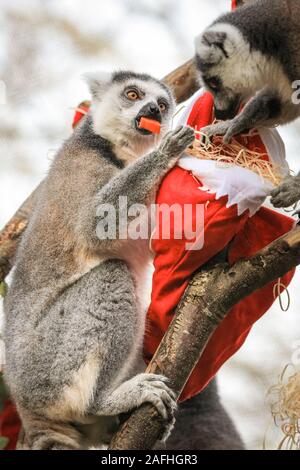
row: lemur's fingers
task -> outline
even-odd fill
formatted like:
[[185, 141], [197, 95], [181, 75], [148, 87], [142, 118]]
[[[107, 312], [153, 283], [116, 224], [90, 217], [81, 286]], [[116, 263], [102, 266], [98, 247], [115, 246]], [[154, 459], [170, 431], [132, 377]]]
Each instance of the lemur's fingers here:
[[279, 194], [281, 190], [281, 186], [276, 187], [273, 191], [272, 189], [272, 192], [270, 194], [272, 198], [274, 198]]
[[174, 415], [175, 410], [177, 409], [177, 405], [175, 401], [172, 397], [170, 392], [159, 386], [155, 386], [152, 382], [147, 384], [145, 384], [142, 398], [144, 402], [149, 402], [153, 404], [159, 413], [165, 421], [169, 421]]
[[142, 374], [137, 377], [140, 390], [141, 388], [141, 396], [140, 403], [147, 402], [152, 403], [165, 421], [169, 421], [173, 418], [176, 408], [177, 410], [176, 396], [174, 392], [168, 387], [166, 383], [168, 380], [164, 376], [152, 374]]
[[175, 144], [177, 143], [180, 147], [183, 145], [190, 145], [193, 141], [195, 137], [195, 132], [193, 128], [186, 126], [181, 126], [174, 131], [173, 131], [171, 135], [171, 139], [174, 143]]
[[300, 200], [300, 180], [298, 176], [290, 176], [278, 187], [274, 189], [271, 193], [271, 203], [276, 207], [289, 207], [291, 206]]
[[161, 147], [169, 142], [173, 138], [177, 138], [178, 134], [184, 129], [184, 126], [180, 126], [174, 130], [169, 130], [163, 138], [161, 143]]
[[287, 208], [293, 206], [299, 199], [299, 194], [297, 193], [295, 194], [290, 192], [286, 192], [282, 191], [276, 196], [271, 198], [271, 202], [275, 208]]
[[175, 130], [170, 131], [170, 135], [174, 136], [174, 137], [181, 132], [182, 132], [182, 130], [186, 127], [183, 125], [181, 125], [176, 128], [175, 129]]
[[242, 121], [241, 121], [238, 119], [230, 121], [232, 122], [224, 136], [223, 142], [226, 144], [229, 144], [232, 138], [237, 135], [240, 134], [246, 130], [246, 128]]
[[230, 128], [226, 133], [224, 136], [223, 140], [224, 144], [228, 145], [231, 141], [234, 136], [238, 134], [239, 133], [235, 131], [234, 128]]
[[286, 178], [285, 179], [281, 185], [280, 185], [271, 192], [271, 195], [274, 196], [282, 192], [287, 192], [291, 190], [292, 189], [299, 189], [300, 191], [300, 183], [299, 178], [296, 177], [298, 176], [290, 176]]
[[186, 147], [192, 144], [195, 138], [195, 132], [193, 128], [189, 127], [184, 127], [184, 128], [180, 130], [176, 136], [178, 141], [179, 141], [179, 144]]
[[231, 124], [231, 121], [225, 121], [209, 125], [201, 129], [201, 133], [205, 134], [206, 136], [210, 137], [218, 135], [225, 135], [229, 128]]
[[245, 130], [245, 126], [242, 120], [238, 117], [231, 120], [219, 122], [205, 127], [200, 131], [208, 137], [212, 137], [217, 135], [224, 136], [223, 140], [225, 144], [229, 144], [232, 138], [236, 135], [241, 133]]
[[195, 138], [195, 134], [194, 129], [193, 129], [189, 127], [184, 127], [181, 131], [176, 134], [175, 134], [174, 138], [176, 139], [175, 144], [176, 149], [176, 153], [180, 154], [193, 143]]
[[160, 413], [164, 419], [168, 421], [172, 419], [177, 408], [177, 405], [175, 401], [170, 397], [170, 393], [163, 389], [159, 388], [155, 391], [151, 390], [154, 395], [154, 396], [159, 398], [160, 403], [156, 402], [156, 403], [155, 407], [158, 403], [158, 411], [161, 410]]
[[172, 391], [168, 385], [169, 384], [170, 386], [170, 379], [163, 375], [156, 374], [150, 373], [146, 374], [145, 372], [144, 377], [144, 381], [152, 382], [151, 383], [151, 385], [161, 388], [169, 392], [173, 398], [175, 401], [176, 399], [176, 393]]
[[160, 147], [160, 151], [165, 154], [170, 156], [171, 158], [176, 157], [178, 158], [187, 147], [193, 143], [195, 137], [195, 133], [193, 129], [189, 127], [184, 127], [182, 126], [177, 129], [166, 135], [162, 142]]
[[163, 382], [156, 380], [158, 381], [152, 381], [151, 384], [153, 386], [161, 389], [166, 391], [171, 397], [175, 402], [177, 397], [176, 394], [173, 390], [172, 390]]

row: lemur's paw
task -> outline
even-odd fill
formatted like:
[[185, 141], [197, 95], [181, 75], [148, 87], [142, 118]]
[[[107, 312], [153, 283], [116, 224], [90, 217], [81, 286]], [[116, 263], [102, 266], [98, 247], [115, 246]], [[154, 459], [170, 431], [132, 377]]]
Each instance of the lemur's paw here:
[[286, 208], [292, 206], [300, 200], [300, 176], [298, 175], [296, 176], [290, 176], [286, 178], [280, 186], [274, 189], [271, 193], [271, 203], [276, 207], [282, 207]]
[[177, 409], [176, 394], [167, 385], [169, 381], [165, 376], [153, 374], [148, 374], [144, 373], [137, 376], [139, 386], [141, 390], [141, 403], [149, 402], [153, 405], [166, 423], [166, 430], [163, 435], [163, 438], [166, 434], [166, 432], [170, 433], [174, 425], [174, 414]]
[[166, 135], [162, 141], [159, 150], [163, 154], [168, 156], [171, 158], [179, 158], [186, 148], [190, 146], [193, 142], [195, 138], [195, 134], [194, 130], [190, 127], [180, 126], [175, 130], [168, 133]]
[[225, 144], [229, 144], [232, 138], [236, 135], [241, 133], [245, 131], [245, 127], [244, 123], [240, 120], [239, 116], [231, 120], [223, 121], [202, 128], [201, 132], [209, 137], [218, 136], [224, 136], [223, 140]]
[[224, 136], [229, 130], [232, 124], [232, 123], [231, 119], [227, 121], [223, 121], [213, 124], [207, 126], [201, 129], [201, 133], [205, 134], [208, 137], [212, 137], [217, 135]]

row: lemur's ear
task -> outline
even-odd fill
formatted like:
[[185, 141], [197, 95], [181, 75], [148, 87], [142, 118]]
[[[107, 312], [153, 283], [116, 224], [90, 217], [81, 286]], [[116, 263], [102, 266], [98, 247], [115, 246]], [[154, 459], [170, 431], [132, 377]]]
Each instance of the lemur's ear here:
[[202, 42], [203, 42], [208, 46], [213, 46], [218, 47], [223, 51], [224, 44], [226, 39], [227, 39], [227, 34], [226, 32], [222, 32], [210, 30], [208, 30], [203, 34], [202, 38]]
[[108, 72], [98, 71], [94, 72], [92, 72], [84, 74], [83, 78], [87, 83], [88, 84], [93, 98], [99, 99], [108, 88], [111, 82], [112, 74]]
[[227, 33], [218, 31], [211, 30], [207, 30], [202, 34], [195, 38], [195, 42], [196, 50], [196, 54], [200, 61], [207, 66], [217, 65], [223, 58], [228, 58], [228, 54], [226, 48], [226, 44], [228, 37]]

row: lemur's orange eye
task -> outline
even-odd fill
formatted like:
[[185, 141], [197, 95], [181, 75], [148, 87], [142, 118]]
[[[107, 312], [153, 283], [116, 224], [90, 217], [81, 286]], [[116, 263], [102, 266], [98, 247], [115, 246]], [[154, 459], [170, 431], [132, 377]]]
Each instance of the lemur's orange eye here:
[[127, 98], [132, 101], [134, 101], [138, 99], [139, 99], [139, 97], [138, 93], [134, 90], [128, 90], [126, 93]]
[[164, 112], [166, 109], [166, 104], [164, 102], [160, 102], [159, 104], [159, 108], [161, 112]]

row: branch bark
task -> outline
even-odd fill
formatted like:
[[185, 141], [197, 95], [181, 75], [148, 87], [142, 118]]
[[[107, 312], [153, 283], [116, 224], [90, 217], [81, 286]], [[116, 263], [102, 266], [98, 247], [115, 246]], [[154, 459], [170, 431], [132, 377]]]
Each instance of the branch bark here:
[[[207, 266], [196, 274], [187, 289], [176, 311], [174, 318], [148, 367], [147, 372], [162, 374], [169, 378], [171, 387], [179, 397], [192, 371], [199, 360], [208, 341], [220, 322], [224, 319], [229, 310], [239, 301], [269, 282], [282, 276], [300, 263], [300, 228], [297, 228], [274, 242], [250, 259], [241, 260], [233, 266], [226, 264], [219, 264], [215, 266]], [[110, 450], [146, 450], [152, 448], [163, 431], [164, 425], [155, 408], [149, 404], [144, 404], [132, 414], [122, 426], [110, 444]]]
[[27, 226], [29, 218], [34, 206], [35, 200], [43, 183], [41, 183], [31, 194], [1, 231], [0, 234], [0, 284], [9, 273], [13, 266], [14, 256], [22, 234]]

